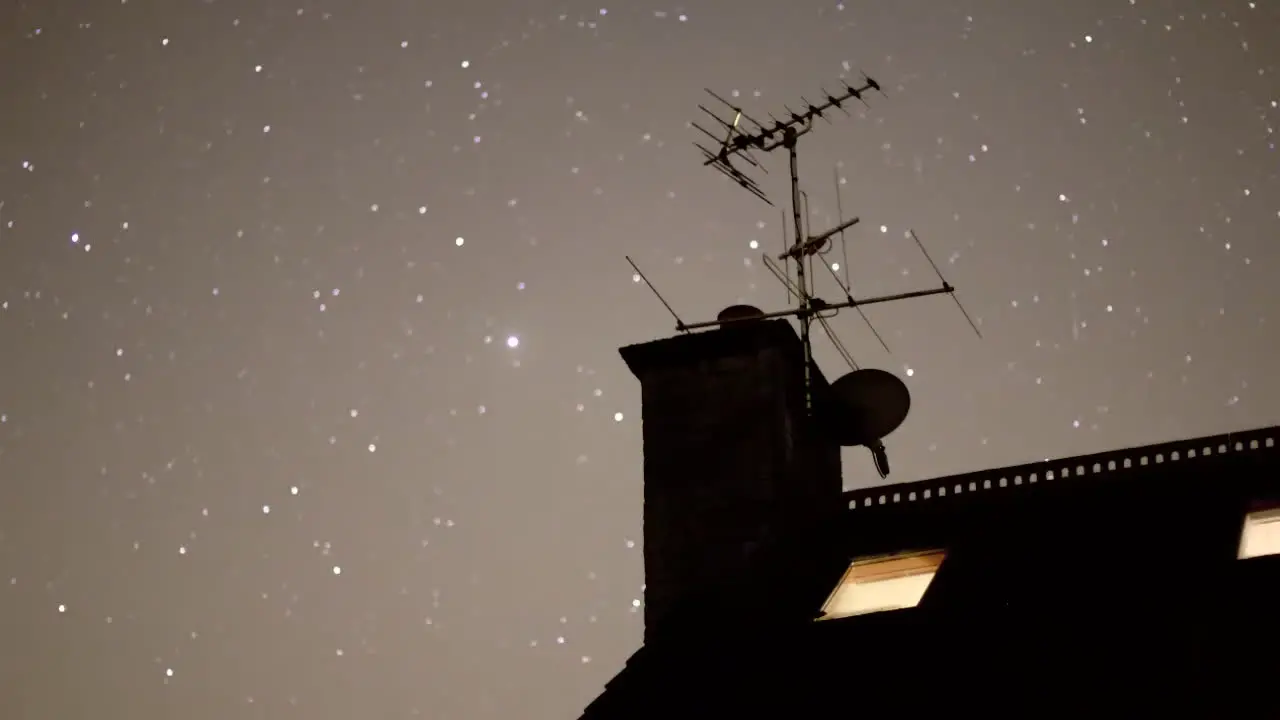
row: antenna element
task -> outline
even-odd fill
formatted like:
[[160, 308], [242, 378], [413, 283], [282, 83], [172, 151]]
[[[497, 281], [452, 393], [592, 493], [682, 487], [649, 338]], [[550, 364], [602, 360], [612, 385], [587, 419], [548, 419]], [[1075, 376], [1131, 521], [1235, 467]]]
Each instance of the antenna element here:
[[[815, 104], [803, 99], [802, 111], [787, 109], [785, 121], [771, 115], [769, 124], [757, 121], [739, 107], [708, 89], [706, 93], [733, 113], [728, 120], [699, 104], [699, 109], [711, 118], [722, 132], [717, 134], [694, 122], [693, 126], [716, 144], [714, 149], [695, 142], [704, 163], [769, 205], [774, 205], [763, 189], [737, 162], [767, 173], [752, 152], [769, 153], [784, 148], [788, 156], [793, 240], [788, 246], [784, 213], [784, 250], [775, 257], [786, 269], [780, 269], [767, 253], [762, 256], [765, 265], [787, 289], [789, 302], [794, 296], [797, 307], [766, 313], [754, 307], [737, 305], [723, 310], [715, 320], [685, 324], [628, 257], [628, 262], [677, 321], [676, 331], [684, 332], [784, 317], [795, 317], [799, 321], [804, 360], [806, 413], [814, 413], [811, 323], [817, 321], [854, 371], [836, 380], [822, 399], [822, 415], [828, 420], [835, 439], [843, 445], [868, 446], [882, 478], [890, 472], [882, 438], [901, 425], [911, 405], [907, 385], [890, 373], [872, 369], [859, 369], [827, 321], [842, 309], [853, 308], [860, 314], [887, 352], [889, 348], [861, 309], [865, 306], [941, 294], [950, 295], [980, 338], [978, 328], [913, 231], [909, 233], [938, 276], [941, 286], [874, 297], [856, 298], [847, 279], [844, 283], [823, 255], [833, 250], [831, 239], [839, 234], [843, 246], [844, 231], [861, 222], [859, 216], [844, 220], [837, 173], [837, 202], [841, 217], [838, 226], [816, 234], [807, 234], [802, 211], [807, 215], [807, 197], [800, 189], [797, 142], [814, 129], [814, 121], [835, 108], [849, 115], [844, 105], [853, 100], [866, 104], [865, 94], [882, 91], [879, 83], [864, 74], [860, 87], [843, 84], [843, 91], [834, 95], [823, 90], [823, 101]], [[844, 302], [830, 303], [812, 294], [809, 275], [816, 261], [826, 266], [845, 295]], [[789, 265], [794, 259], [797, 270], [794, 284], [790, 278]], [[842, 251], [848, 279], [847, 251]]]

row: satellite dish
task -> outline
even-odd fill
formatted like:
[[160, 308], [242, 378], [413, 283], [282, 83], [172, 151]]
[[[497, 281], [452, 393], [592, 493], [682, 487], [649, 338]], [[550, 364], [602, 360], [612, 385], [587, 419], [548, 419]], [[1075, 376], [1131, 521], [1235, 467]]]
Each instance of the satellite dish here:
[[899, 427], [908, 415], [911, 403], [910, 393], [906, 385], [895, 375], [879, 369], [864, 369], [851, 372], [839, 378], [830, 386], [827, 401], [827, 426], [842, 446], [864, 445], [874, 449], [882, 445], [879, 441]]
[[763, 311], [756, 307], [750, 305], [738, 304], [726, 308], [718, 314], [717, 319], [718, 323], [724, 323], [739, 322], [759, 319], [763, 317]]

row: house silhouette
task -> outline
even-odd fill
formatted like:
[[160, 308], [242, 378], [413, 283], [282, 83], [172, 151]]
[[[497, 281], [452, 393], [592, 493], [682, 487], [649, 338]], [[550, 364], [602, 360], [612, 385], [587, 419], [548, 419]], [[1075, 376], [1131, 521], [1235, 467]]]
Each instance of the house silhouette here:
[[[802, 346], [789, 322], [759, 320], [624, 348], [621, 354], [641, 383], [644, 454], [645, 643], [583, 713], [584, 720], [701, 718], [912, 717], [938, 714], [1033, 717], [1088, 713], [1116, 716], [1175, 711], [1187, 717], [1279, 716], [1270, 689], [1280, 665], [1280, 428], [1267, 428], [843, 493], [839, 448], [806, 406]], [[812, 384], [815, 406], [828, 385], [814, 368]]]

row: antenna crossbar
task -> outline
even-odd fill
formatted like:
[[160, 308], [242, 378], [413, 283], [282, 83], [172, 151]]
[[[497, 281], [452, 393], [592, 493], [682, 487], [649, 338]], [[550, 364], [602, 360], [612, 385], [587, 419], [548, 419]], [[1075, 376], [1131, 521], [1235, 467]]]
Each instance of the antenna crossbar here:
[[814, 317], [821, 313], [849, 308], [858, 308], [866, 306], [943, 294], [952, 294], [956, 291], [952, 285], [947, 284], [940, 287], [858, 299], [852, 299], [837, 303], [829, 303], [819, 298], [809, 297], [809, 308], [795, 308], [759, 314], [749, 317], [724, 320], [717, 320], [680, 324], [677, 329], [682, 332], [730, 325], [740, 323], [788, 317]]
[[855, 217], [827, 231], [815, 236], [811, 236], [798, 241], [784, 253], [780, 254], [777, 259], [781, 260], [792, 259], [799, 261], [805, 256], [810, 256], [822, 251], [829, 239], [839, 233], [860, 222], [860, 218]]

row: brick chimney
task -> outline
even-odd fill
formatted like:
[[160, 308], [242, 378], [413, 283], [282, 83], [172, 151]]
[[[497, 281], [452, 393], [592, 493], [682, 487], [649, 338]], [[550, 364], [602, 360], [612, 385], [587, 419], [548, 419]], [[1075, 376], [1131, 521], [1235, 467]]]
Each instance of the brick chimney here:
[[[664, 620], [676, 605], [710, 587], [724, 586], [739, 578], [754, 552], [825, 520], [840, 509], [841, 484], [840, 446], [819, 436], [805, 409], [803, 349], [795, 331], [786, 320], [759, 320], [622, 348], [621, 355], [641, 383], [644, 465], [645, 642], [662, 632]], [[825, 380], [813, 369], [814, 388], [825, 389]]]

